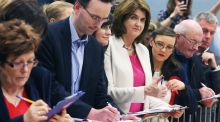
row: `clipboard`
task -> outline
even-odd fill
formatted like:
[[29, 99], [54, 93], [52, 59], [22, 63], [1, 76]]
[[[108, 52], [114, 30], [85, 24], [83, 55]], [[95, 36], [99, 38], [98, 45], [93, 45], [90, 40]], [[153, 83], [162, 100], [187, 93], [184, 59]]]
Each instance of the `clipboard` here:
[[128, 115], [140, 116], [148, 114], [150, 115], [150, 114], [154, 115], [162, 113], [168, 113], [177, 111], [182, 110], [184, 110], [188, 108], [187, 106], [174, 106], [172, 107], [167, 106], [163, 107], [159, 107], [151, 109], [147, 109], [143, 111], [137, 112], [128, 113]]
[[67, 97], [64, 99], [60, 101], [54, 106], [53, 107], [46, 115], [47, 115], [49, 119], [45, 121], [40, 121], [43, 122], [47, 122], [50, 118], [56, 114], [60, 113], [62, 110], [67, 108], [76, 101], [82, 96], [86, 93], [82, 91], [80, 91], [76, 92], [76, 93], [72, 95]]

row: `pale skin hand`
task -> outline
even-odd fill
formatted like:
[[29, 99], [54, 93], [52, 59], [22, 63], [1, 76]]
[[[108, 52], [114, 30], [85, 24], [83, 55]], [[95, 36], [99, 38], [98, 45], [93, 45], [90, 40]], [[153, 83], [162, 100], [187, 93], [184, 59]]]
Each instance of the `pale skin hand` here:
[[116, 122], [120, 120], [120, 113], [117, 109], [113, 107], [108, 105], [108, 106], [105, 107], [101, 109], [96, 109], [92, 108], [91, 111], [90, 111], [88, 116], [87, 119], [95, 120], [99, 121], [110, 122]]
[[165, 97], [167, 93], [167, 88], [163, 86], [158, 86], [158, 83], [160, 83], [161, 79], [163, 76], [158, 77], [160, 78], [154, 79], [153, 78], [153, 83], [147, 86], [145, 86], [145, 92], [144, 90], [145, 94], [146, 95], [162, 98]]
[[205, 52], [202, 54], [202, 60], [204, 64], [210, 66], [212, 68], [216, 68], [217, 66], [217, 65], [214, 54], [213, 53]]
[[[215, 94], [215, 92], [210, 88], [203, 86], [205, 87], [200, 88], [199, 91], [202, 99], [214, 96]], [[215, 100], [213, 99], [209, 99], [211, 100], [206, 100], [202, 102], [203, 105], [207, 107], [210, 107], [214, 104]]]
[[63, 111], [62, 109], [61, 115], [55, 115], [48, 121], [51, 122], [72, 122], [72, 119], [70, 115], [68, 114], [67, 113], [65, 108]]
[[[185, 111], [186, 110], [180, 110], [173, 112], [167, 114], [170, 116], [174, 118], [180, 118], [183, 114]], [[171, 106], [171, 108], [174, 107], [179, 107], [177, 106], [181, 107], [178, 105], [175, 105]]]
[[175, 8], [170, 17], [174, 17], [178, 15], [183, 15], [184, 11], [188, 10], [187, 9], [187, 5], [182, 3], [179, 3], [179, 1]]
[[187, 10], [187, 5], [186, 5], [182, 3], [180, 3], [178, 2], [174, 10], [170, 15], [169, 17], [162, 21], [161, 20], [161, 25], [166, 27], [170, 26], [172, 22], [171, 18], [175, 18], [177, 15], [181, 15], [179, 16], [183, 15], [184, 11]]
[[137, 121], [142, 119], [133, 115], [122, 115], [121, 118], [123, 120], [134, 120]]
[[175, 79], [171, 79], [173, 80], [169, 80], [166, 84], [167, 88], [172, 91], [182, 90], [185, 89], [185, 85], [182, 81]]
[[47, 120], [48, 118], [46, 115], [46, 114], [49, 110], [50, 109], [46, 103], [41, 100], [38, 100], [32, 104], [31, 105], [27, 111], [24, 115], [24, 122], [38, 122], [43, 120]]
[[178, 110], [180, 111], [171, 112], [169, 115], [174, 118], [180, 118], [183, 114], [185, 111], [186, 110]]

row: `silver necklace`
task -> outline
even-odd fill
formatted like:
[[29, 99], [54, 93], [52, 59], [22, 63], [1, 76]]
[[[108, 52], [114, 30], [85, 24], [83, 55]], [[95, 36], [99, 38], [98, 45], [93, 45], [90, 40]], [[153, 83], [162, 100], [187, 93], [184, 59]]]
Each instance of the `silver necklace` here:
[[123, 45], [123, 49], [124, 48], [129, 51], [133, 51], [134, 49], [133, 50], [132, 46], [128, 47], [125, 45]]

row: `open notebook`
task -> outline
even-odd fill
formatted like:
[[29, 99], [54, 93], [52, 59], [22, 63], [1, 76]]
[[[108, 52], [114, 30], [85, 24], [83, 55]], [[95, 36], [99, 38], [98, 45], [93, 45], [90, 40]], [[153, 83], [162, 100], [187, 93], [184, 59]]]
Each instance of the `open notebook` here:
[[187, 106], [183, 107], [184, 106], [177, 106], [173, 105], [175, 106], [169, 107], [170, 106], [158, 107], [150, 109], [147, 109], [143, 111], [137, 112], [132, 112], [128, 113], [129, 115], [142, 116], [140, 115], [151, 114], [166, 113], [173, 112], [181, 110], [187, 109]]

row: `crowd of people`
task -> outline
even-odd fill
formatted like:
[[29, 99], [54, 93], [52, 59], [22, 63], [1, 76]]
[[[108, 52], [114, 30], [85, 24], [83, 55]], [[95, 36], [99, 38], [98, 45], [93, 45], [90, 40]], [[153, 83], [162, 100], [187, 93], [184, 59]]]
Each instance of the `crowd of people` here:
[[[58, 122], [70, 122], [77, 118], [93, 120], [105, 122], [114, 122], [122, 120], [127, 120], [138, 121], [150, 115], [140, 116], [136, 116], [128, 113], [144, 111], [148, 109], [161, 108], [183, 107], [187, 106], [187, 109], [182, 109], [172, 112], [158, 114], [157, 118], [150, 119], [154, 122], [170, 122], [169, 117], [175, 118], [172, 121], [188, 122], [190, 118], [194, 122], [199, 118], [189, 116], [197, 111], [199, 105], [206, 107], [211, 107], [216, 103], [217, 99], [200, 100], [208, 98], [220, 93], [220, 70], [218, 52], [220, 48], [217, 43], [219, 35], [218, 19], [215, 15], [220, 8], [220, 0], [208, 11], [203, 11], [199, 13], [192, 19], [189, 18], [192, 8], [193, 0], [169, 0], [167, 4], [167, 10], [159, 12], [157, 22], [151, 20], [150, 9], [151, 9], [146, 0], [124, 0], [116, 5], [113, 0], [75, 0], [71, 1], [59, 0], [0, 0], [0, 103], [0, 122], [37, 122], [41, 121]], [[84, 95], [71, 105], [50, 118], [46, 115], [51, 109], [51, 107], [67, 97], [79, 91], [85, 91]], [[29, 103], [17, 97], [20, 96], [33, 100], [33, 103]]]

